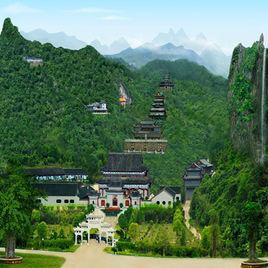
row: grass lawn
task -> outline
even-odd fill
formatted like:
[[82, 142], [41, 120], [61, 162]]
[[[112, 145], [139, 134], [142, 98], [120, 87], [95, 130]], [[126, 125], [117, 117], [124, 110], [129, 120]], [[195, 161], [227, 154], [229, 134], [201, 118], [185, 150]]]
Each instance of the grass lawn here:
[[[0, 264], [0, 268], [8, 267], [27, 268], [60, 268], [63, 264], [65, 261], [65, 259], [61, 257], [52, 256], [48, 256], [33, 254], [27, 254], [19, 253], [16, 255], [23, 257], [23, 263], [21, 264], [12, 265]], [[0, 255], [3, 255], [1, 252]]]

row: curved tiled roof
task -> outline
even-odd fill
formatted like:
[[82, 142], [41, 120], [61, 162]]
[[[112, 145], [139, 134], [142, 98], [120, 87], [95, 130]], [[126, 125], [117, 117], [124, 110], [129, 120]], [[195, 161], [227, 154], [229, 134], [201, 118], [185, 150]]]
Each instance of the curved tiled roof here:
[[147, 171], [147, 169], [143, 164], [143, 158], [142, 154], [138, 153], [110, 153], [109, 156], [107, 165], [102, 168], [103, 173], [104, 172], [143, 172]]

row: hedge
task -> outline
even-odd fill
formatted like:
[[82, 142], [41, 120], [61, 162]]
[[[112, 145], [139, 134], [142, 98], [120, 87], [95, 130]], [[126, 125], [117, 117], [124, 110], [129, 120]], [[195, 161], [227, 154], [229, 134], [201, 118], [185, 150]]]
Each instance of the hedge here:
[[[173, 245], [169, 245], [165, 250], [165, 255], [168, 256], [187, 257], [191, 258], [196, 257], [201, 257], [208, 256], [208, 252], [205, 250], [199, 247], [183, 246]], [[148, 245], [145, 243], [139, 243], [136, 245], [128, 241], [118, 241], [115, 249], [116, 251], [121, 252], [128, 250], [139, 253], [150, 253], [159, 254], [161, 255], [163, 251], [162, 247], [158, 245]]]
[[54, 239], [50, 240], [41, 240], [43, 241], [37, 240], [32, 240], [28, 241], [27, 246], [28, 248], [41, 249], [61, 249], [61, 250], [65, 249], [69, 249], [74, 243], [74, 241], [70, 239]]

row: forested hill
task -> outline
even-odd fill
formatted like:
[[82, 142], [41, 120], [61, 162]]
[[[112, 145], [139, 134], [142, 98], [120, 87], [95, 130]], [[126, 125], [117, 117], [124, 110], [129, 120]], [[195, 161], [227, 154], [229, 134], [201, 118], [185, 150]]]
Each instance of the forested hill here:
[[212, 177], [204, 179], [200, 186], [194, 194], [192, 202], [191, 215], [197, 224], [207, 232], [210, 230], [216, 230], [216, 235], [214, 240], [219, 254], [227, 256], [241, 256], [246, 255], [249, 248], [249, 239], [252, 239], [252, 234], [249, 233], [249, 222], [250, 216], [253, 221], [254, 237], [258, 242], [258, 254], [267, 255], [268, 249], [268, 173], [267, 162], [263, 164], [258, 163], [260, 152], [260, 138], [261, 111], [260, 113], [263, 57], [264, 48], [263, 43], [263, 37], [259, 41], [254, 43], [252, 47], [246, 48], [240, 44], [234, 49], [231, 68], [229, 77], [228, 108], [230, 112], [230, 140], [232, 144], [223, 150], [219, 150], [216, 162], [217, 169], [215, 173]]
[[[31, 42], [24, 39], [10, 20], [6, 18], [0, 38], [0, 130], [0, 154], [2, 166], [10, 159], [26, 166], [39, 166], [50, 165], [80, 167], [86, 168], [91, 175], [97, 176], [99, 169], [106, 160], [108, 151], [123, 151], [123, 140], [132, 136], [133, 125], [147, 116], [153, 99], [153, 95], [158, 91], [158, 84], [164, 74], [169, 71], [174, 78], [175, 86], [173, 91], [167, 94], [167, 119], [163, 124], [163, 136], [169, 140], [169, 146], [165, 155], [145, 155], [145, 161], [149, 168], [156, 185], [177, 183], [187, 164], [199, 157], [208, 157], [210, 152], [222, 145], [217, 142], [219, 137], [224, 137], [227, 130], [226, 89], [226, 82], [223, 78], [213, 76], [204, 68], [186, 61], [177, 61], [173, 63], [157, 61], [146, 66], [139, 72], [132, 72], [123, 65], [104, 58], [93, 48], [89, 46], [77, 51], [60, 48], [55, 48], [49, 44], [42, 45], [38, 42]], [[110, 114], [106, 116], [95, 116], [88, 112], [84, 105], [101, 100], [107, 101]], [[118, 104], [118, 88], [121, 81], [126, 85], [133, 99], [133, 104], [124, 110]], [[28, 56], [43, 58], [43, 66], [31, 67], [23, 58]]]

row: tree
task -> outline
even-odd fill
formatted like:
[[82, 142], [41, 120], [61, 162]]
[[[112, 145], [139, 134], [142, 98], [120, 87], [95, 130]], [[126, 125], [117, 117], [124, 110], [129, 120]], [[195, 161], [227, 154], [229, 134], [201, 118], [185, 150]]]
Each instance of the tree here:
[[32, 213], [31, 218], [33, 223], [35, 223], [39, 222], [41, 218], [41, 214], [39, 210], [35, 209], [32, 211]]
[[210, 231], [211, 227], [210, 226], [206, 226], [202, 231], [201, 236], [201, 244], [202, 248], [206, 250], [208, 253], [210, 249], [210, 242], [211, 238], [210, 240], [211, 229]]
[[51, 233], [50, 239], [53, 240], [57, 239], [58, 238], [58, 234], [56, 230], [53, 230]]
[[128, 230], [128, 234], [130, 238], [133, 242], [133, 243], [137, 243], [139, 240], [139, 225], [136, 223], [131, 223]]
[[210, 221], [211, 225], [210, 228], [211, 246], [211, 255], [212, 257], [216, 257], [217, 253], [217, 250], [219, 246], [219, 241], [220, 239], [219, 234], [220, 236], [219, 218], [217, 213], [216, 210], [212, 209], [209, 214], [210, 214]]
[[87, 206], [86, 213], [89, 214], [93, 212], [95, 208], [94, 208], [93, 204], [88, 204]]
[[157, 233], [155, 239], [155, 243], [156, 245], [161, 251], [162, 256], [165, 256], [170, 245], [171, 237], [171, 235], [169, 231], [168, 232], [166, 226], [164, 226], [160, 224], [157, 230]]
[[18, 237], [22, 238], [28, 235], [30, 230], [31, 224], [31, 214], [33, 209], [38, 207], [37, 200], [38, 193], [33, 189], [30, 182], [31, 180], [19, 174], [20, 172], [15, 169], [12, 175], [8, 170], [6, 174], [0, 178], [0, 229], [2, 230], [4, 238], [6, 242], [5, 247], [5, 254], [6, 258], [14, 258], [15, 256], [16, 238]]
[[256, 246], [257, 242], [260, 237], [261, 228], [260, 224], [262, 220], [263, 216], [261, 206], [258, 202], [247, 202], [244, 208], [244, 219], [246, 226], [249, 242], [250, 245], [249, 256], [250, 261], [254, 261], [257, 259], [256, 252]]
[[174, 214], [173, 221], [173, 229], [176, 233], [178, 238], [180, 239], [180, 243], [181, 245], [185, 245], [186, 243], [186, 235], [184, 221], [183, 213], [180, 205], [176, 210]]
[[61, 228], [59, 232], [59, 236], [58, 237], [62, 239], [66, 238], [65, 237], [65, 234], [63, 228]]
[[41, 240], [43, 240], [47, 238], [48, 232], [48, 227], [46, 223], [44, 222], [42, 222], [37, 225], [37, 230], [38, 238]]

